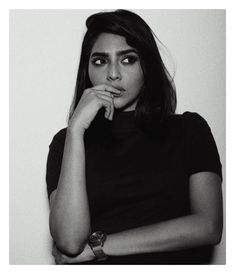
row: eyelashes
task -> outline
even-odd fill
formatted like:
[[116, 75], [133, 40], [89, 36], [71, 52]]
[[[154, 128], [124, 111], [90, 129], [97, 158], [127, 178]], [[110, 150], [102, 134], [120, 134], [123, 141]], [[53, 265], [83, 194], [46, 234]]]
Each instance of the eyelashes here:
[[100, 65], [106, 64], [106, 60], [102, 58], [93, 58], [91, 61], [92, 64], [96, 66], [102, 66]]
[[[131, 65], [135, 64], [138, 60], [138, 57], [133, 55], [128, 55], [130, 56], [126, 56], [121, 59], [121, 63], [125, 65]], [[97, 58], [93, 58], [91, 61], [92, 64], [98, 67], [99, 66], [101, 66], [106, 64], [110, 61], [108, 59], [101, 57], [95, 57]]]
[[[139, 59], [135, 56], [133, 56], [129, 55], [131, 56], [126, 56], [122, 61], [122, 63], [133, 64]], [[129, 61], [126, 61], [127, 60]]]

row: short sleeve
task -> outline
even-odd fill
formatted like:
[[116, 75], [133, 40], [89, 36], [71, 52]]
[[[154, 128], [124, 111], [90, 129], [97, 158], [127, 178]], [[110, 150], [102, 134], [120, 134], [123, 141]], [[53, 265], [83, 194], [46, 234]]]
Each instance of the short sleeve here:
[[57, 188], [61, 167], [63, 155], [64, 147], [66, 132], [66, 128], [63, 128], [65, 129], [61, 129], [53, 138], [52, 141], [49, 146], [49, 152], [47, 157], [46, 172], [46, 179], [47, 189], [48, 199], [50, 196], [51, 192]]
[[181, 116], [183, 116], [184, 132], [184, 137], [185, 161], [187, 172], [189, 176], [198, 172], [207, 171], [214, 172], [219, 175], [222, 181], [222, 166], [220, 160], [220, 158], [216, 144], [210, 128], [208, 124], [204, 118], [198, 114], [193, 112], [186, 112]]

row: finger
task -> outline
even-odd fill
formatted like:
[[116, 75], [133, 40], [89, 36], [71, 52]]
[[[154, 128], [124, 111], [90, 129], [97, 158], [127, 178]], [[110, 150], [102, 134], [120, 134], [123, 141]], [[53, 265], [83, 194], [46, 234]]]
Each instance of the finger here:
[[57, 256], [59, 255], [55, 256], [55, 262], [58, 266], [59, 265], [63, 264], [61, 258], [61, 256]]
[[95, 95], [98, 95], [103, 96], [104, 99], [105, 97], [105, 99], [110, 101], [111, 103], [114, 96], [112, 93], [104, 91], [94, 90], [93, 91]]
[[105, 118], [109, 119], [111, 118], [110, 114], [111, 116], [111, 112], [112, 110], [111, 109], [113, 104], [112, 99], [108, 99], [104, 96], [99, 94], [99, 95], [96, 96], [99, 98], [99, 99], [103, 107], [104, 105], [105, 109]]
[[107, 101], [108, 99], [111, 103], [111, 109], [110, 114], [108, 118], [110, 119], [108, 120], [112, 120], [113, 119], [114, 109], [114, 98], [115, 94], [108, 91], [104, 91], [106, 92], [100, 90], [94, 89], [93, 89], [96, 95], [98, 94], [101, 95], [107, 96]]
[[93, 91], [95, 95], [99, 94], [107, 97], [108, 98], [113, 98], [113, 93], [112, 93], [108, 91], [106, 91], [95, 89], [92, 88], [91, 90]]
[[[109, 101], [108, 110], [107, 117], [106, 118], [110, 120], [112, 120], [114, 109], [114, 107], [113, 98], [112, 98], [107, 101]], [[106, 99], [104, 98], [103, 98], [104, 100]]]
[[113, 119], [114, 109], [114, 101], [112, 96], [112, 102], [110, 106], [111, 106], [111, 112], [110, 110], [109, 120], [111, 121]]
[[63, 264], [70, 264], [74, 262], [77, 262], [76, 256], [75, 258], [71, 258], [67, 256], [62, 256], [61, 261]]
[[52, 252], [52, 254], [55, 258], [56, 254], [55, 249], [53, 247]]
[[110, 120], [114, 119], [113, 118], [114, 110], [114, 101], [112, 96], [112, 100], [111, 109]]
[[56, 264], [64, 264], [64, 260], [63, 255], [56, 247], [55, 244], [52, 251], [52, 255], [54, 256]]
[[102, 98], [107, 100], [110, 101], [111, 106], [111, 110], [107, 118], [110, 120], [112, 120], [114, 111], [114, 100], [113, 102], [114, 97], [113, 93], [111, 93], [107, 91], [103, 92], [105, 91], [102, 91], [95, 89], [92, 88], [93, 92], [94, 90], [95, 95], [100, 95], [101, 98], [102, 96]]
[[52, 251], [52, 255], [55, 257], [58, 256], [58, 250], [54, 244]]
[[54, 256], [56, 264], [60, 264], [59, 265], [70, 263], [70, 258], [62, 254], [59, 254], [59, 253], [55, 256]]
[[55, 258], [55, 263], [56, 265], [60, 265], [60, 262], [58, 258]]
[[115, 88], [112, 86], [107, 85], [105, 84], [101, 84], [103, 85], [99, 85], [92, 87], [92, 89], [96, 89], [99, 90], [113, 93], [117, 94], [121, 94], [122, 91], [118, 90], [120, 89]]

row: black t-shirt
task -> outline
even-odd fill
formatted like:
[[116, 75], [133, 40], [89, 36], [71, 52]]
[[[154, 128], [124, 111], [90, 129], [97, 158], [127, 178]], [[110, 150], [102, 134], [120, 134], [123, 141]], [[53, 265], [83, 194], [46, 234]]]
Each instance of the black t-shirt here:
[[[181, 115], [169, 115], [165, 129], [166, 134], [164, 138], [158, 138], [139, 129], [135, 122], [134, 111], [119, 113], [109, 125], [109, 138], [101, 132], [98, 136], [92, 135], [92, 129], [85, 139], [86, 167], [86, 177], [87, 191], [90, 209], [92, 231], [104, 231], [108, 234], [167, 220], [190, 214], [189, 187], [189, 177], [195, 173], [205, 171], [215, 172], [222, 178], [221, 165], [219, 156], [213, 136], [207, 122], [197, 113], [186, 112]], [[207, 246], [183, 251], [141, 254], [137, 255], [112, 257], [101, 264], [194, 264], [209, 263], [212, 247]], [[66, 133], [66, 127], [55, 135], [51, 143], [47, 161], [47, 172], [46, 176], [48, 195], [57, 187], [60, 171]], [[88, 264], [98, 263], [93, 261]]]

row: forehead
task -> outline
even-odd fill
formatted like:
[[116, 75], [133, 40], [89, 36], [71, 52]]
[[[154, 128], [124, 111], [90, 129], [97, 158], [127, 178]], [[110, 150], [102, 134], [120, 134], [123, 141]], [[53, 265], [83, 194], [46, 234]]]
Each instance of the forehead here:
[[92, 49], [92, 52], [98, 51], [99, 52], [110, 52], [110, 53], [122, 50], [131, 49], [133, 48], [126, 43], [126, 38], [122, 36], [114, 34], [106, 33], [101, 33], [98, 37]]

